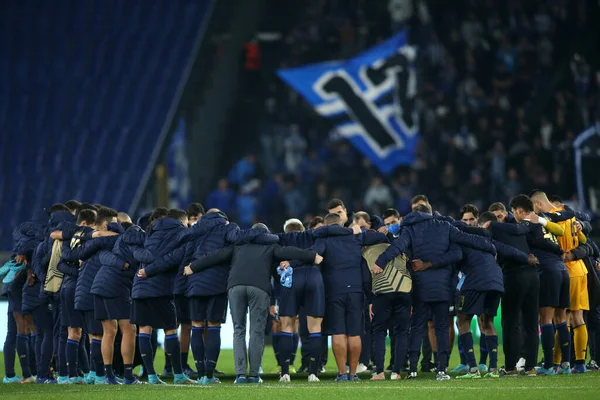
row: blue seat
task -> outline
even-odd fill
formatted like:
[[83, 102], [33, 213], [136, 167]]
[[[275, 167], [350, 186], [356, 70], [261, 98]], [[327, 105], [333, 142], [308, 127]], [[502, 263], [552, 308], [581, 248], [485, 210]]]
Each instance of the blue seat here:
[[[142, 0], [89, 0], [78, 2], [59, 0], [37, 2], [16, 0], [4, 0], [0, 15], [0, 152], [14, 167], [3, 181], [0, 202], [13, 212], [0, 222], [0, 250], [10, 249], [12, 227], [30, 217], [34, 209], [71, 198], [106, 204], [122, 210], [128, 209], [135, 195], [164, 124], [182, 75], [192, 53], [195, 38], [208, 5], [208, 1], [184, 0], [149, 2]], [[116, 197], [108, 198], [108, 193], [116, 193]]]

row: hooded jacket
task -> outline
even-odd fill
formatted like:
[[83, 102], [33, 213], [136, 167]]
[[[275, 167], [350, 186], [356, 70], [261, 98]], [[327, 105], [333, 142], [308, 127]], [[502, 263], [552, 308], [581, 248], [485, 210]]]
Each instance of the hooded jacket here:
[[131, 291], [133, 283], [133, 279], [139, 266], [139, 262], [134, 258], [134, 252], [144, 246], [142, 241], [138, 245], [126, 243], [130, 236], [134, 236], [138, 233], [143, 233], [142, 229], [138, 226], [134, 225], [128, 228], [123, 234], [118, 237], [112, 249], [104, 249], [99, 254], [99, 258], [101, 267], [95, 277], [91, 288], [90, 293], [107, 298], [131, 298]]
[[[239, 227], [233, 223], [228, 223], [228, 219], [220, 213], [207, 213], [194, 225], [192, 229], [197, 229], [201, 235], [194, 242], [195, 249], [191, 259], [194, 260], [212, 251], [224, 248], [229, 245], [235, 243], [239, 238]], [[205, 296], [210, 296], [227, 293], [228, 287], [228, 278], [231, 266], [229, 261], [224, 261], [223, 263], [211, 266], [211, 268], [199, 271], [187, 277], [187, 287], [184, 295], [188, 297]]]
[[145, 268], [159, 258], [170, 252], [179, 245], [184, 236], [185, 226], [179, 221], [172, 218], [162, 218], [153, 222], [151, 231], [147, 235], [144, 244], [143, 250], [139, 250], [134, 252], [135, 259], [140, 263], [139, 269], [144, 268], [147, 278], [141, 278], [136, 274], [133, 281], [132, 294], [132, 299], [140, 299], [169, 296], [173, 296], [173, 285], [177, 269], [173, 270], [164, 270], [156, 268]]
[[231, 267], [227, 285], [227, 289], [240, 285], [257, 287], [267, 293], [271, 294], [271, 276], [273, 275], [279, 261], [288, 260], [297, 260], [307, 263], [314, 259], [316, 255], [314, 251], [301, 249], [293, 247], [284, 247], [278, 244], [279, 237], [259, 228], [255, 228], [261, 233], [254, 237], [239, 241], [237, 245], [233, 245], [208, 253], [192, 262], [191, 267], [194, 272], [193, 276], [198, 272], [209, 269], [214, 265], [222, 265], [230, 263]]
[[328, 225], [315, 230], [313, 235], [317, 238], [312, 248], [324, 257], [321, 268], [328, 297], [345, 293], [358, 293], [363, 292], [366, 286], [363, 277], [362, 251], [363, 246], [381, 243], [387, 243], [387, 238], [385, 234], [371, 231], [362, 232], [355, 235], [352, 229], [346, 228], [339, 225]]
[[80, 252], [84, 242], [85, 235], [94, 230], [90, 227], [86, 226], [82, 226], [71, 232], [63, 230], [62, 256], [57, 269], [64, 274], [61, 290], [75, 290], [80, 268]]
[[24, 255], [29, 263], [31, 263], [34, 251], [37, 245], [45, 239], [49, 221], [49, 216], [45, 210], [39, 210], [34, 213], [31, 220], [21, 224], [13, 236], [15, 243], [13, 250], [13, 255]]
[[[113, 235], [89, 240], [84, 244], [80, 250], [79, 257], [83, 262], [77, 280], [75, 294], [75, 309], [82, 311], [90, 311], [94, 309], [93, 295], [90, 291], [96, 276], [102, 265], [100, 261], [100, 254], [102, 250], [112, 249], [119, 235]], [[119, 233], [123, 233], [123, 229], [121, 225], [117, 223], [108, 223], [108, 230]]]
[[412, 259], [419, 259], [427, 262], [431, 262], [432, 266], [424, 271], [413, 272], [413, 291], [418, 301], [430, 302], [451, 301], [453, 293], [449, 283], [452, 277], [452, 265], [462, 259], [462, 251], [460, 246], [468, 247], [495, 255], [497, 250], [490, 241], [478, 236], [468, 234], [460, 231], [449, 223], [436, 219], [430, 214], [418, 212], [411, 212], [403, 219], [402, 224], [401, 234], [376, 261], [377, 266], [384, 266], [393, 258], [408, 251]]

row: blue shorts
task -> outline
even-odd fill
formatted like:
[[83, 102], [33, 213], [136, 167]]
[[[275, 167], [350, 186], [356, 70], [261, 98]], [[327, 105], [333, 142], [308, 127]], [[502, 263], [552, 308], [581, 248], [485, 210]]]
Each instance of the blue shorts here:
[[562, 270], [541, 270], [539, 275], [540, 281], [539, 303], [539, 307], [569, 308], [570, 304], [570, 280], [567, 269]]
[[177, 322], [175, 305], [173, 296], [162, 296], [164, 297], [134, 299], [131, 309], [131, 323], [140, 326], [149, 326], [155, 329], [173, 330], [177, 328]]
[[72, 288], [65, 288], [61, 289], [60, 293], [61, 305], [61, 322], [62, 326], [74, 328], [85, 328], [85, 320], [83, 312], [74, 308], [75, 296], [75, 287]]
[[296, 317], [303, 306], [307, 316], [316, 317], [323, 317], [325, 313], [325, 292], [323, 280], [320, 270], [316, 267], [303, 267], [294, 270], [293, 275], [293, 283], [292, 288], [282, 287], [279, 312], [280, 316], [291, 317]]
[[131, 299], [122, 297], [112, 298], [106, 298], [95, 294], [94, 299], [94, 316], [96, 320], [129, 320], [131, 307]]
[[17, 287], [12, 287], [16, 284], [13, 282], [9, 288], [7, 293], [8, 297], [8, 312], [17, 312], [22, 315], [22, 285], [17, 285]]
[[175, 295], [175, 304], [177, 316], [177, 322], [180, 324], [191, 324], [190, 314], [189, 299], [183, 295]]
[[363, 308], [364, 296], [362, 292], [356, 293], [345, 293], [327, 298], [325, 307], [324, 330], [326, 335], [336, 335], [359, 336], [363, 333], [364, 329], [363, 314]]
[[468, 290], [464, 290], [459, 293], [456, 305], [457, 314], [468, 315], [475, 315], [479, 316], [483, 314], [493, 317], [497, 315], [497, 311], [500, 304], [502, 293], [497, 291], [484, 291], [486, 292]]
[[52, 330], [53, 324], [52, 305], [48, 303], [41, 305], [31, 311], [31, 314], [38, 333], [48, 327]]
[[192, 321], [204, 322], [202, 321], [219, 322], [224, 323], [226, 319], [227, 307], [228, 302], [226, 293], [212, 296], [197, 296], [189, 298], [190, 317]]
[[95, 335], [99, 335], [103, 334], [103, 328], [100, 320], [95, 319], [94, 310], [88, 311], [83, 311], [83, 316], [85, 323], [83, 330], [88, 334]]

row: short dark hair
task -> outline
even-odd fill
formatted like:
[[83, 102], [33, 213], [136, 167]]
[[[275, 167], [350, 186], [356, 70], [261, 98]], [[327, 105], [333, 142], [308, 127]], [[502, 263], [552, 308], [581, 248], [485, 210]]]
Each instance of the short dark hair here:
[[328, 210], [330, 210], [340, 206], [345, 209], [346, 209], [344, 202], [341, 199], [335, 198], [328, 202], [327, 209]]
[[423, 201], [429, 204], [429, 201], [427, 196], [422, 194], [421, 194], [414, 196], [411, 200], [411, 205], [413, 205], [421, 201]]
[[526, 212], [533, 212], [534, 209], [532, 200], [526, 195], [522, 194], [520, 194], [516, 196], [510, 201], [510, 205], [511, 209], [516, 209], [521, 208]]
[[548, 198], [548, 200], [552, 203], [558, 202], [559, 203], [563, 203], [563, 200], [561, 196], [557, 195], [549, 195]]
[[49, 208], [48, 213], [51, 214], [52, 214], [59, 211], [65, 211], [70, 212], [69, 208], [65, 205], [61, 203], [55, 203]]
[[85, 202], [82, 202], [79, 207], [79, 212], [81, 212], [83, 210], [92, 210], [96, 211], [99, 209], [93, 205], [93, 204]]
[[79, 225], [84, 222], [89, 226], [95, 224], [96, 218], [96, 213], [94, 210], [88, 209], [84, 209], [79, 212], [77, 219], [77, 225]]
[[400, 214], [398, 210], [393, 208], [388, 208], [390, 209], [385, 210], [382, 215], [382, 219], [386, 220], [385, 219], [387, 218], [392, 217], [400, 218]]
[[326, 215], [324, 219], [324, 225], [328, 225], [339, 224], [341, 223], [341, 217], [336, 213], [330, 213]]
[[150, 218], [150, 222], [151, 222], [157, 219], [167, 217], [169, 212], [169, 211], [167, 208], [163, 207], [157, 207], [152, 213], [151, 217]]
[[170, 209], [168, 212], [167, 217], [170, 218], [178, 220], [180, 220], [180, 221], [188, 217], [188, 215], [186, 212], [186, 211], [179, 209]]
[[432, 214], [432, 210], [431, 207], [425, 204], [418, 204], [413, 208], [413, 212], [421, 212], [429, 214]]
[[97, 211], [96, 220], [96, 225], [102, 225], [105, 221], [109, 223], [112, 222], [113, 218], [117, 218], [118, 214], [119, 213], [115, 210], [107, 207], [102, 207]]
[[463, 206], [460, 211], [460, 217], [462, 218], [465, 213], [472, 213], [475, 218], [478, 218], [479, 216], [479, 211], [477, 207], [475, 205], [471, 204], [467, 204]]
[[497, 222], [497, 218], [495, 214], [493, 212], [489, 211], [484, 211], [486, 212], [481, 213], [478, 220], [479, 224], [483, 224], [488, 221]]
[[488, 208], [488, 211], [492, 212], [495, 211], [507, 211], [505, 205], [501, 202], [494, 202], [496, 203], [492, 203]]
[[92, 204], [98, 209], [103, 208], [101, 207], [106, 207], [102, 205], [103, 204], [97, 203]]
[[80, 209], [82, 203], [76, 200], [70, 200], [65, 203], [65, 205], [71, 212], [76, 211]]
[[316, 226], [320, 224], [324, 224], [324, 218], [320, 216], [316, 216], [310, 221], [308, 225], [309, 229], [313, 229]]
[[362, 218], [368, 223], [372, 222], [371, 221], [370, 215], [367, 212], [361, 211], [354, 214], [353, 219], [357, 219]]
[[186, 209], [188, 216], [193, 217], [197, 217], [205, 214], [205, 210], [202, 204], [198, 203], [199, 202], [195, 202], [190, 204], [189, 204]]

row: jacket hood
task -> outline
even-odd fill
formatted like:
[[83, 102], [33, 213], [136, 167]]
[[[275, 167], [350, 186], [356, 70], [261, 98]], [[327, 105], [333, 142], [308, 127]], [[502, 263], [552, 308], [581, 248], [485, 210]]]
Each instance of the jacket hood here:
[[250, 240], [250, 243], [254, 244], [269, 245], [276, 244], [279, 242], [279, 238], [277, 235], [268, 233], [260, 233], [260, 234]]
[[152, 230], [155, 231], [159, 231], [175, 229], [180, 228], [182, 229], [185, 228], [181, 222], [175, 219], [166, 217], [168, 218], [161, 218], [152, 222]]
[[123, 234], [125, 231], [121, 224], [113, 222], [112, 222], [107, 225], [107, 229], [112, 232]]
[[218, 213], [211, 212], [201, 217], [196, 224], [191, 227], [190, 229], [193, 235], [201, 235], [205, 234], [217, 226], [226, 225], [228, 221], [224, 216]]
[[148, 226], [151, 215], [151, 213], [146, 213], [144, 214], [138, 218], [137, 223], [137, 225], [143, 229], [146, 229]]
[[419, 212], [410, 212], [402, 221], [402, 225], [411, 225], [416, 224], [434, 219], [433, 215], [425, 213]]
[[69, 212], [67, 211], [57, 211], [50, 216], [50, 225], [54, 227], [58, 225], [61, 222], [71, 222], [75, 223], [76, 221], [76, 217]]

